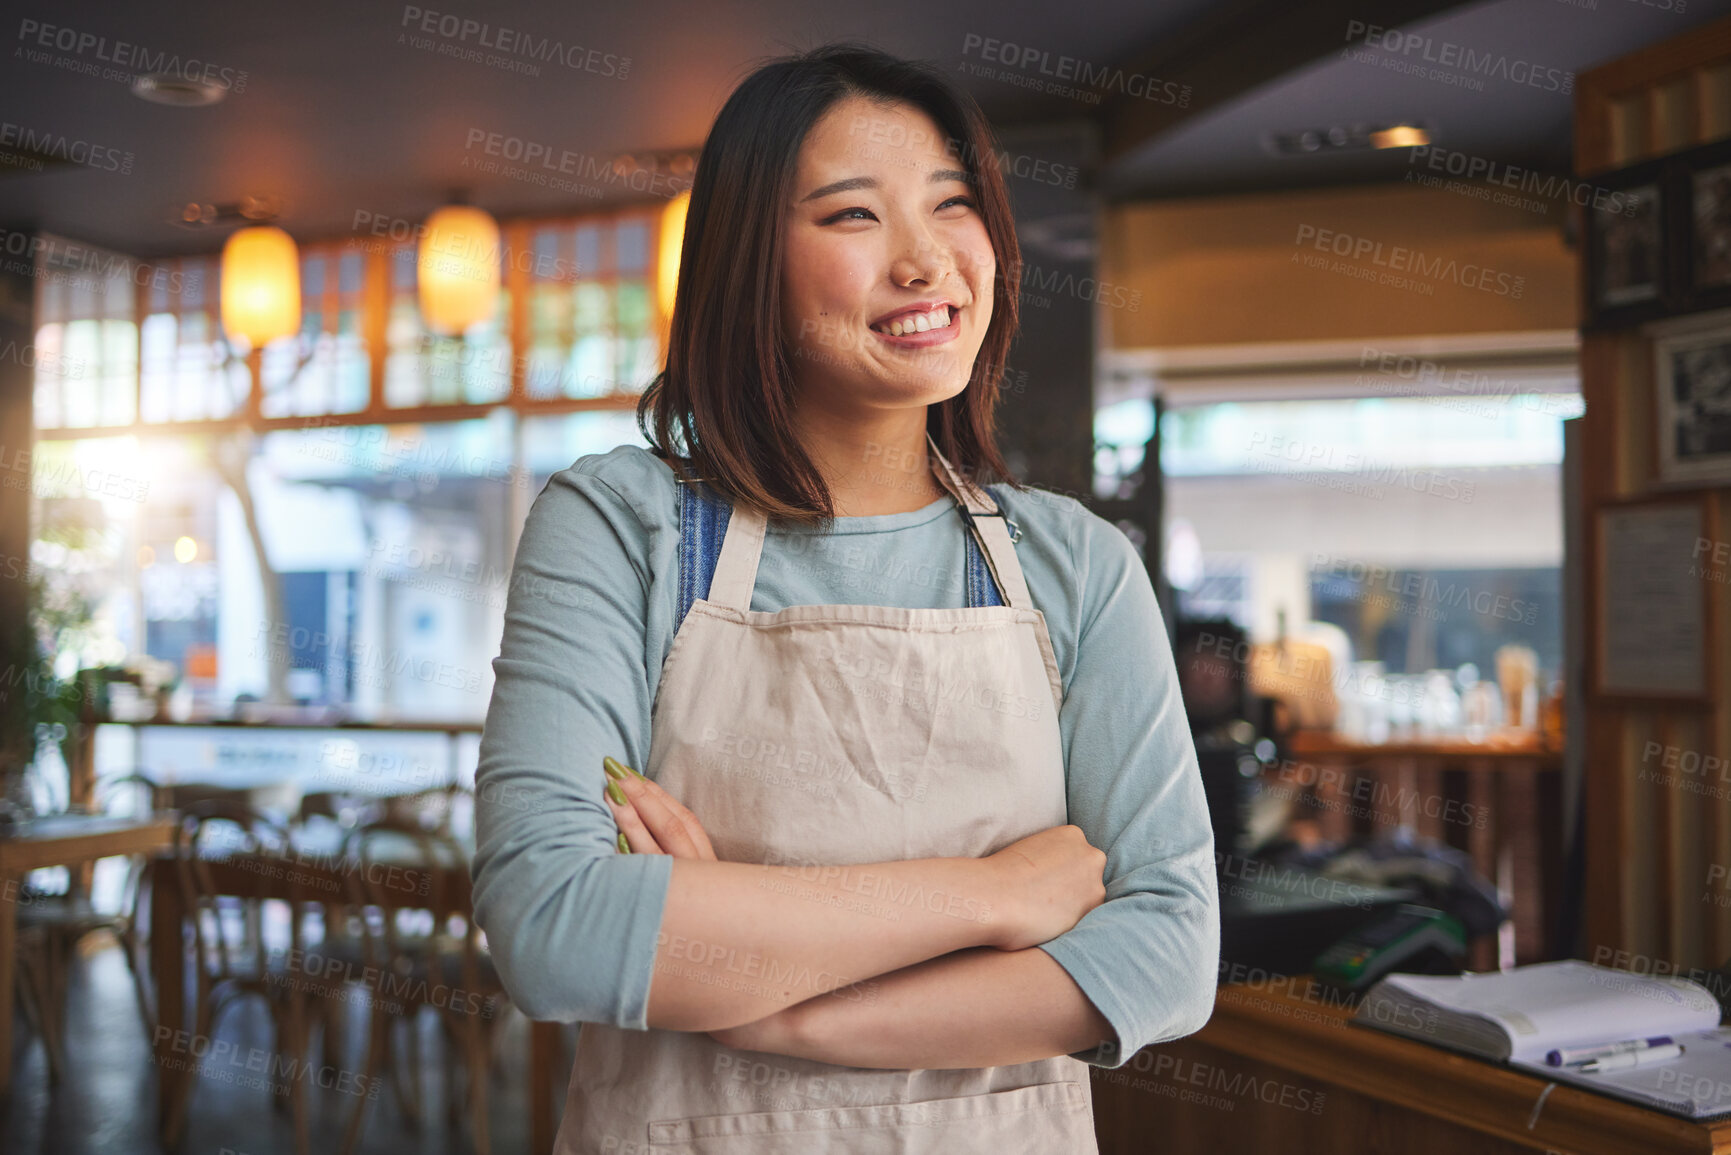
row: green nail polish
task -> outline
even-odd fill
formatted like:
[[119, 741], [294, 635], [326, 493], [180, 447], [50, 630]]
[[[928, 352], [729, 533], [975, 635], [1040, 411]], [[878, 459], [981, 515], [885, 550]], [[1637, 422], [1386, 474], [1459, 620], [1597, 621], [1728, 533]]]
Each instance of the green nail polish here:
[[606, 787], [608, 795], [619, 805], [623, 806], [627, 804], [627, 800], [616, 781], [609, 781]]
[[615, 759], [609, 756], [604, 758], [603, 763], [604, 772], [611, 778], [615, 780], [622, 780], [626, 777], [628, 769]]
[[626, 836], [624, 832], [619, 832], [617, 839], [617, 845], [619, 852], [627, 854], [632, 853]]

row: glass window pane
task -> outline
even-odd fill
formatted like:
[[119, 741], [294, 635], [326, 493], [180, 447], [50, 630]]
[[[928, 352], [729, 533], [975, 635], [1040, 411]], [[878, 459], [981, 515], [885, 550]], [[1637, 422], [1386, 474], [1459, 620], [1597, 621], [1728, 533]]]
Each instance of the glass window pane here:
[[584, 225], [577, 228], [575, 237], [576, 259], [577, 265], [576, 274], [580, 276], [595, 276], [603, 271], [601, 244], [601, 228], [596, 225]]
[[579, 335], [594, 333], [610, 329], [612, 320], [611, 293], [609, 285], [587, 282], [576, 285], [574, 328]]
[[642, 271], [648, 264], [648, 229], [643, 221], [629, 221], [620, 224], [616, 232], [616, 263], [619, 273], [633, 273]]

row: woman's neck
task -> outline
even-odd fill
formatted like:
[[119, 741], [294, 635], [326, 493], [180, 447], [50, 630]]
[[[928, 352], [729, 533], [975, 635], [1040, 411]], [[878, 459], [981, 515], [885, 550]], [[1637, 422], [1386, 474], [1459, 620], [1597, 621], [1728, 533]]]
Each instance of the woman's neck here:
[[799, 426], [801, 442], [826, 481], [837, 517], [861, 517], [916, 511], [946, 495], [934, 474], [926, 440], [924, 408], [889, 412], [873, 420], [830, 421], [819, 418], [804, 420]]

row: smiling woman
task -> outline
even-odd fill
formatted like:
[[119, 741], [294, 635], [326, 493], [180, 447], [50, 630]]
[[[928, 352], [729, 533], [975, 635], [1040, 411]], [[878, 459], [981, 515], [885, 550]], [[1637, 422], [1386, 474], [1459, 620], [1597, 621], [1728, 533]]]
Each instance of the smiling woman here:
[[[720, 113], [695, 175], [665, 372], [644, 395], [641, 409], [654, 444], [685, 458], [727, 498], [748, 500], [771, 516], [806, 522], [834, 514], [832, 484], [803, 437], [854, 415], [893, 419], [901, 443], [927, 430], [954, 465], [986, 482], [1009, 476], [993, 440], [992, 408], [1017, 322], [1015, 291], [1021, 264], [1009, 204], [988, 129], [976, 106], [938, 75], [873, 52], [843, 50], [767, 65], [744, 82]], [[938, 307], [949, 306], [952, 322], [935, 337], [907, 336], [908, 314], [926, 313], [927, 332]], [[938, 493], [921, 469], [926, 494]]]
[[549, 480], [523, 527], [477, 777], [476, 912], [513, 999], [535, 1018], [583, 1021], [558, 1150], [773, 1155], [894, 1150], [1095, 1152], [1088, 1065], [1120, 1067], [1144, 1045], [1196, 1031], [1211, 1010], [1220, 936], [1210, 825], [1165, 633], [1147, 573], [1125, 535], [1072, 500], [1014, 483], [993, 441], [993, 409], [1015, 318], [1019, 257], [1001, 176], [979, 111], [932, 70], [846, 45], [768, 64], [739, 86], [719, 115], [695, 173], [667, 365], [638, 410], [653, 452], [630, 446], [583, 458]]

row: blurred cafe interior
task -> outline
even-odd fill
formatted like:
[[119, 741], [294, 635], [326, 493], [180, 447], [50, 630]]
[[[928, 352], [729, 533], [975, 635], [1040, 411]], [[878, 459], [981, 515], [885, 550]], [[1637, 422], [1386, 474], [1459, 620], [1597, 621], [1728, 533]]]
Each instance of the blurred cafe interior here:
[[[1688, 1110], [1632, 1101], [1365, 1023], [1368, 989], [1388, 973], [1497, 975], [1566, 960], [1710, 993], [1712, 1028], [1731, 993], [1731, 0], [1263, 0], [929, 7], [746, 3], [411, 5], [114, 8], [72, 0], [14, 6], [0, 102], [0, 1145], [7, 1152], [553, 1151], [577, 1026], [529, 1020], [511, 1001], [469, 907], [477, 761], [520, 527], [547, 480], [580, 457], [643, 441], [634, 407], [664, 361], [689, 189], [708, 127], [733, 86], [763, 58], [850, 38], [938, 67], [977, 100], [994, 130], [1023, 256], [1020, 317], [997, 412], [1002, 448], [1021, 479], [1080, 500], [1139, 549], [1167, 623], [1214, 833], [1222, 935], [1217, 1006], [1203, 1030], [1091, 1074], [1100, 1152], [1731, 1152], [1731, 1074]], [[412, 871], [420, 886], [385, 892], [357, 862]], [[398, 998], [380, 997], [379, 975], [446, 977]]]

